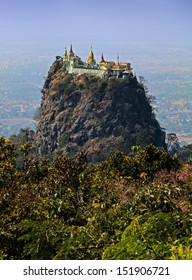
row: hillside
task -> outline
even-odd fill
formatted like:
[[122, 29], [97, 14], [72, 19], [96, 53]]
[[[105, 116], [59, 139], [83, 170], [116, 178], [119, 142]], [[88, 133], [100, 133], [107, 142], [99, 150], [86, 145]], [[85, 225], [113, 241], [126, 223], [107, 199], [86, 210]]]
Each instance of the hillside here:
[[75, 154], [80, 151], [85, 151], [88, 155], [88, 159], [93, 162], [99, 162], [106, 159], [113, 151], [118, 150], [128, 154], [132, 145], [141, 145], [142, 147], [152, 142], [155, 146], [164, 147], [164, 135], [156, 119], [143, 87], [134, 76], [129, 80], [113, 78], [105, 79], [92, 75], [84, 74], [80, 75], [74, 74], [70, 74], [66, 71], [64, 65], [59, 61], [55, 61], [51, 67], [42, 90], [41, 113], [35, 139], [35, 145], [39, 153], [44, 156], [49, 156], [53, 154], [59, 154], [66, 152], [71, 155]]

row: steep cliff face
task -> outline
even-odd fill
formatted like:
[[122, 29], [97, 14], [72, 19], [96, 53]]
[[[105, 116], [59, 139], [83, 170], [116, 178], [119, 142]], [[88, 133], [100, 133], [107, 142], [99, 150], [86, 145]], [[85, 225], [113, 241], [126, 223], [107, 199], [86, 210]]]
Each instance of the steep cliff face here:
[[41, 155], [48, 156], [58, 153], [66, 152], [70, 154], [76, 153], [80, 151], [85, 151], [92, 162], [98, 162], [107, 158], [113, 151], [118, 150], [129, 153], [131, 146], [136, 145], [144, 146], [149, 143], [153, 143], [157, 146], [164, 146], [164, 135], [154, 115], [142, 85], [138, 83], [135, 77], [130, 80], [111, 78], [105, 80], [95, 76], [85, 74], [81, 75], [70, 74], [65, 70], [60, 62], [55, 62], [50, 69], [42, 91], [41, 115], [39, 123], [36, 131], [35, 144], [38, 151]]

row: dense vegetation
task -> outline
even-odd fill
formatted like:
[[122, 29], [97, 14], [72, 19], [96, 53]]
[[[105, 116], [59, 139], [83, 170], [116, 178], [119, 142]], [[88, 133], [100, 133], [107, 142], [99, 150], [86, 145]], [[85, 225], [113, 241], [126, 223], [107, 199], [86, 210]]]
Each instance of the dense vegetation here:
[[[12, 141], [0, 137], [0, 212], [1, 217], [0, 234], [0, 259], [7, 259], [192, 259], [192, 166], [188, 163], [182, 163], [175, 157], [171, 157], [165, 150], [156, 148], [151, 144], [142, 149], [138, 146], [133, 147], [130, 155], [126, 156], [119, 152], [113, 153], [109, 159], [99, 164], [87, 164], [86, 155], [81, 153], [73, 157], [68, 157], [64, 155], [57, 157], [50, 163], [44, 160], [40, 160], [30, 155], [31, 143], [27, 142], [16, 148]], [[16, 159], [19, 152], [19, 165]]]

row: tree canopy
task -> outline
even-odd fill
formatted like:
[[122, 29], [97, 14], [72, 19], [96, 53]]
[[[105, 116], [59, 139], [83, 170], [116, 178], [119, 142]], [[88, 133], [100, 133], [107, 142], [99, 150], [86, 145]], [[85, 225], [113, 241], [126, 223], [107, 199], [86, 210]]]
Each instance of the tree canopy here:
[[31, 260], [50, 259], [157, 259], [192, 259], [192, 229], [191, 225], [192, 219], [192, 166], [188, 163], [183, 164], [175, 157], [171, 157], [165, 150], [156, 148], [151, 144], [142, 149], [137, 146], [132, 148], [131, 154], [127, 156], [120, 152], [115, 152], [105, 161], [99, 164], [87, 164], [86, 154], [80, 153], [72, 158], [65, 155], [58, 156], [51, 162], [40, 160], [30, 154], [31, 145], [29, 141], [21, 145], [19, 149], [20, 165], [17, 164], [18, 147], [14, 147], [13, 141], [0, 137], [0, 259], [27, 259]]

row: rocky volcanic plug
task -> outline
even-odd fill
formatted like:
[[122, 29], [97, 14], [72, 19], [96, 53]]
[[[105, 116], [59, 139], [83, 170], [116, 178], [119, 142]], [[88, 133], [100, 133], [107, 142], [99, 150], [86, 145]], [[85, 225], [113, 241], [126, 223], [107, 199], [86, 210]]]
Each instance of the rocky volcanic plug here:
[[35, 139], [35, 145], [39, 153], [43, 156], [51, 156], [65, 152], [69, 154], [75, 154], [81, 151], [86, 152], [91, 162], [99, 162], [106, 159], [110, 154], [116, 150], [120, 150], [126, 154], [130, 152], [131, 145], [138, 145], [145, 146], [148, 142], [160, 147], [165, 147], [164, 133], [155, 117], [152, 107], [146, 94], [143, 85], [138, 82], [134, 75], [128, 79], [111, 77], [107, 78], [102, 78], [95, 75], [87, 74], [79, 74], [69, 73], [62, 61], [55, 61], [49, 71], [42, 92], [42, 99], [40, 111], [40, 120], [37, 129]]

